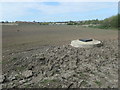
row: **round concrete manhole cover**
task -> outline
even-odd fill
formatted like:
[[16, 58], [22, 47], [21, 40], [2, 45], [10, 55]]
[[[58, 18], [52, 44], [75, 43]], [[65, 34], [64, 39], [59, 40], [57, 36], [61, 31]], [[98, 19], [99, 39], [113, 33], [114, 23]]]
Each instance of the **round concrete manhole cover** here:
[[97, 47], [102, 45], [102, 42], [98, 40], [92, 39], [77, 39], [79, 40], [75, 40], [71, 41], [71, 44], [70, 45], [74, 47], [86, 48]]

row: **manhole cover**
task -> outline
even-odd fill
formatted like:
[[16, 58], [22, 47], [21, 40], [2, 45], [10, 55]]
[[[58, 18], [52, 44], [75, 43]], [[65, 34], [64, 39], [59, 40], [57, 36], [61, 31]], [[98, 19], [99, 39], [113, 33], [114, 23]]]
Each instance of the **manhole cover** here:
[[75, 40], [71, 41], [71, 44], [70, 45], [74, 47], [88, 48], [89, 48], [97, 46], [97, 47], [102, 45], [101, 41], [93, 39], [77, 39], [79, 40]]

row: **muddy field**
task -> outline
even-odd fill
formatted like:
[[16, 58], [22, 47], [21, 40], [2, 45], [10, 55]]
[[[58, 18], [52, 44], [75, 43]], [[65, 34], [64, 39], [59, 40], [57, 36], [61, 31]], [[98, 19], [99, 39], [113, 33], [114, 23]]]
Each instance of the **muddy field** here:
[[[117, 31], [113, 30], [95, 29], [91, 28], [87, 28], [79, 26], [69, 26], [63, 25], [47, 26], [33, 25], [25, 24], [27, 25], [5, 26], [2, 27], [3, 31], [3, 59], [2, 63], [3, 73], [2, 77], [3, 77], [0, 81], [3, 86], [3, 88], [27, 88], [31, 87], [31, 88], [35, 87], [39, 88], [43, 88], [47, 87], [52, 88], [116, 88], [118, 84], [118, 41], [117, 39], [118, 35]], [[70, 41], [75, 39], [79, 39], [80, 38], [94, 38], [102, 41], [104, 46], [98, 47], [85, 49], [83, 48], [75, 48], [70, 46]]]
[[16, 49], [16, 47], [21, 47], [21, 46], [25, 47], [25, 45], [30, 46], [47, 45], [66, 44], [70, 43], [71, 40], [82, 38], [94, 38], [100, 40], [117, 39], [117, 31], [109, 30], [97, 29], [89, 28], [85, 28], [80, 26], [76, 26], [60, 25], [49, 26], [45, 25], [41, 26], [40, 25], [24, 24], [26, 25], [22, 24], [24, 25], [6, 26], [6, 25], [2, 27], [3, 31], [3, 49], [8, 47], [9, 48], [11, 47]]

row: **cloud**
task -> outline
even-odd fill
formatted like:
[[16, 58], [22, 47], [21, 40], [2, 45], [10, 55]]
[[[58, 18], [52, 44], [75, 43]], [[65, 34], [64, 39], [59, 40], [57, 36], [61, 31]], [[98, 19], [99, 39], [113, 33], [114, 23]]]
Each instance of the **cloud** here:
[[55, 6], [60, 5], [60, 3], [58, 2], [41, 2], [46, 5]]
[[78, 2], [80, 3], [72, 2], [61, 2], [60, 5], [56, 6], [52, 5], [54, 6], [46, 5], [38, 5], [36, 8], [43, 12], [45, 14], [49, 14], [47, 15], [52, 14], [62, 14], [69, 13], [73, 13], [80, 12], [78, 13], [88, 12], [92, 12], [93, 11], [102, 9], [107, 8], [116, 8], [114, 6], [117, 4], [114, 5], [110, 3], [94, 3], [88, 2], [90, 3], [86, 2]]
[[27, 15], [29, 15], [29, 13], [32, 13], [27, 10], [30, 9], [35, 8], [33, 7], [37, 4], [33, 3], [24, 3], [12, 2], [8, 2], [6, 3], [2, 3], [1, 8], [1, 13], [2, 11], [1, 15], [2, 13], [2, 19], [9, 19], [7, 20], [12, 19], [13, 19], [26, 16]]
[[[0, 2], [73, 2], [73, 0], [0, 0]], [[83, 0], [85, 1], [81, 0], [74, 0], [74, 2], [119, 2], [119, 0]]]
[[[62, 19], [66, 18], [67, 19], [74, 18], [76, 16], [80, 17], [80, 15], [84, 15], [83, 16], [87, 14], [88, 16], [90, 13], [94, 13], [93, 14], [100, 11], [104, 11], [105, 9], [110, 10], [114, 9], [113, 10], [117, 9], [116, 3], [105, 3], [101, 2], [101, 3], [96, 2], [98, 3], [86, 2], [78, 2], [80, 3], [72, 2], [52, 2], [54, 3], [46, 2], [48, 3], [44, 2], [3, 2], [2, 5], [2, 20], [14, 20], [23, 19], [27, 20], [28, 18], [29, 20], [36, 19], [42, 19], [46, 20], [54, 18], [57, 19]], [[113, 12], [112, 10], [111, 12]]]

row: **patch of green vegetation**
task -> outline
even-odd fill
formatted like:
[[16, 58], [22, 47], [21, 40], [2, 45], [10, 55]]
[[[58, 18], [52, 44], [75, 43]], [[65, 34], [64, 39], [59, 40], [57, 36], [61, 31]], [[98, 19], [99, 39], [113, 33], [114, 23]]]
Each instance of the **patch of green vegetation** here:
[[117, 30], [119, 29], [111, 27], [100, 25], [96, 26], [87, 26], [91, 28], [93, 28], [104, 29], [108, 30], [107, 29]]
[[91, 28], [95, 28], [104, 29], [108, 29], [110, 27], [107, 27], [100, 25], [98, 26], [88, 26]]
[[109, 85], [108, 88], [111, 88]]
[[82, 78], [86, 78], [87, 75], [82, 72], [78, 72], [79, 76]]
[[0, 61], [0, 64], [2, 64], [2, 61]]
[[80, 86], [86, 86], [88, 83], [84, 80], [82, 81]]
[[38, 23], [41, 25], [49, 25], [49, 22], [44, 22], [42, 23]]
[[15, 61], [13, 60], [17, 60], [17, 58], [15, 56], [12, 60]]
[[29, 84], [23, 86], [26, 88], [30, 88], [31, 85]]
[[80, 77], [81, 76], [85, 76], [86, 75], [82, 73], [84, 72], [79, 72]]
[[103, 84], [101, 82], [96, 80], [95, 82], [99, 87]]
[[33, 83], [32, 88], [40, 88], [38, 87], [42, 88], [39, 86], [39, 83], [35, 84], [34, 85]]
[[21, 71], [25, 70], [25, 67], [21, 66], [22, 67], [16, 67], [16, 70]]
[[6, 64], [6, 62], [0, 62], [0, 64]]
[[88, 83], [85, 81], [82, 82], [84, 86], [85, 85]]
[[41, 82], [42, 83], [46, 84], [44, 83], [50, 83], [57, 82], [57, 80], [56, 79], [50, 80], [51, 79], [46, 79]]

